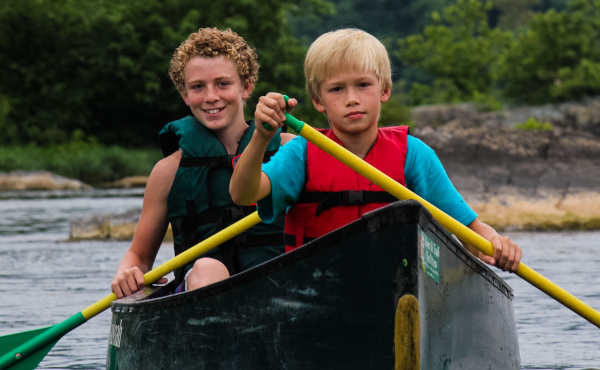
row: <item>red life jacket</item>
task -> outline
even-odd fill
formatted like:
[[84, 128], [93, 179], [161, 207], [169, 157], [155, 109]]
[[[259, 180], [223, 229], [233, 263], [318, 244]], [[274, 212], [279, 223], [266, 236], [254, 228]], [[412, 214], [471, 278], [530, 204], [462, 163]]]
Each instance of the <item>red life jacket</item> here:
[[[306, 184], [298, 202], [286, 214], [284, 227], [286, 252], [295, 248], [359, 218], [365, 213], [381, 207], [397, 199], [319, 148], [308, 142], [306, 164]], [[406, 140], [408, 132], [408, 126], [379, 127], [377, 139], [364, 160], [394, 179], [404, 185], [404, 166], [407, 148]], [[324, 134], [336, 142], [341, 143], [331, 130], [321, 130]]]

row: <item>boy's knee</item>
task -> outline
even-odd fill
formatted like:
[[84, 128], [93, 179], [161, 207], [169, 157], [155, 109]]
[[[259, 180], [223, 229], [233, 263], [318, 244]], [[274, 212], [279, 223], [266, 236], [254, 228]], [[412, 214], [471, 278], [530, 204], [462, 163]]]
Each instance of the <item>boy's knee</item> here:
[[206, 258], [201, 258], [195, 261], [192, 269], [187, 278], [188, 290], [193, 290], [225, 279], [229, 277], [229, 272], [226, 266], [221, 262], [213, 258], [204, 257]]

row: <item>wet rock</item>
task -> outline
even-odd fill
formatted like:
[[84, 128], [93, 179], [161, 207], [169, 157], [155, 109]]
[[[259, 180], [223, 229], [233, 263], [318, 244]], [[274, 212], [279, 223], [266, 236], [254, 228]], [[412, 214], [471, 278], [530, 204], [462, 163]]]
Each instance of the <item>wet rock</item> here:
[[[572, 193], [596, 191], [600, 188], [600, 135], [596, 134], [600, 125], [600, 115], [595, 109], [600, 108], [600, 99], [579, 104], [523, 108], [497, 113], [475, 113], [470, 110], [455, 110], [453, 114], [420, 112], [420, 123], [412, 132], [435, 150], [451, 178], [461, 193], [470, 199], [483, 200], [504, 194], [518, 194], [529, 197], [542, 198], [558, 194], [564, 196]], [[553, 131], [528, 131], [515, 128], [516, 123], [525, 121], [534, 116], [539, 122], [553, 122]], [[437, 117], [429, 124], [423, 117]], [[439, 117], [447, 117], [448, 121], [440, 121]]]
[[15, 172], [0, 173], [0, 191], [15, 190], [80, 190], [92, 188], [90, 186], [78, 180], [71, 179], [45, 171], [25, 172], [27, 171], [13, 171]]
[[[71, 220], [69, 239], [70, 241], [93, 240], [132, 240], [141, 213], [141, 209], [132, 209], [122, 213], [114, 214], [92, 215], [86, 218]], [[172, 241], [172, 234], [170, 226], [165, 235], [165, 241]]]
[[118, 214], [113, 214], [93, 215], [87, 218], [72, 220], [70, 226], [70, 231], [69, 240], [73, 241], [84, 240], [99, 240], [103, 239], [124, 240], [129, 240], [133, 237], [140, 213], [140, 209], [134, 209]]
[[102, 187], [107, 188], [140, 188], [145, 187], [147, 180], [147, 176], [133, 176], [129, 177], [126, 177], [122, 179], [113, 182], [107, 183], [102, 185]]
[[551, 196], [544, 198], [531, 198], [516, 194], [497, 196], [482, 202], [476, 201], [470, 204], [483, 221], [491, 225], [498, 230], [535, 230], [539, 231], [554, 230], [600, 230], [600, 192], [582, 192], [561, 196]]

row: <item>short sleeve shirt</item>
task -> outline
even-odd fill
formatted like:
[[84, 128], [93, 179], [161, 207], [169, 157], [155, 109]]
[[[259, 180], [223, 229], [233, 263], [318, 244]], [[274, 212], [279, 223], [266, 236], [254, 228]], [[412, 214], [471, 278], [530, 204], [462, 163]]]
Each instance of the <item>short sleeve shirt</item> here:
[[[474, 221], [477, 215], [464, 200], [449, 178], [434, 150], [414, 136], [407, 135], [407, 154], [405, 162], [404, 174], [407, 188], [434, 205], [463, 224], [468, 225]], [[306, 164], [307, 140], [298, 136], [281, 147], [270, 160], [262, 166], [262, 170], [268, 177], [271, 183], [271, 193], [257, 203], [259, 215], [263, 221], [267, 223], [271, 222], [296, 203], [304, 187], [306, 180]]]

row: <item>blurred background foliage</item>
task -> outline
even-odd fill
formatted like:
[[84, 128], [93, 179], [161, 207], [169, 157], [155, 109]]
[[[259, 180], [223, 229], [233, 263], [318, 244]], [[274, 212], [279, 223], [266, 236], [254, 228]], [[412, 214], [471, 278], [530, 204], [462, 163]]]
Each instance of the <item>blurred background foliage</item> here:
[[[324, 118], [314, 110], [304, 91], [303, 56], [310, 42], [321, 33], [341, 27], [358, 27], [372, 33], [387, 45], [393, 65], [394, 90], [391, 101], [383, 106], [382, 123], [407, 123], [412, 105], [475, 101], [483, 110], [495, 110], [507, 105], [539, 104], [578, 100], [600, 94], [600, 0], [367, 0], [301, 0], [294, 2], [275, 0], [129, 0], [125, 2], [114, 0], [22, 0], [0, 3], [0, 64], [3, 68], [0, 86], [0, 144], [4, 149], [45, 147], [62, 148], [121, 147], [125, 149], [158, 148], [157, 131], [167, 122], [189, 113], [168, 77], [167, 71], [172, 52], [191, 32], [206, 26], [229, 27], [244, 37], [257, 49], [261, 66], [259, 82], [246, 108], [250, 119], [258, 97], [268, 91], [280, 91], [299, 98], [301, 104], [294, 114], [315, 126], [325, 126]], [[0, 170], [7, 170], [8, 154], [1, 153]]]

